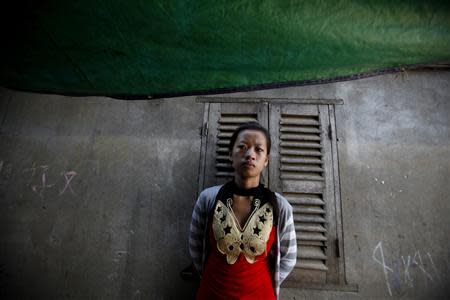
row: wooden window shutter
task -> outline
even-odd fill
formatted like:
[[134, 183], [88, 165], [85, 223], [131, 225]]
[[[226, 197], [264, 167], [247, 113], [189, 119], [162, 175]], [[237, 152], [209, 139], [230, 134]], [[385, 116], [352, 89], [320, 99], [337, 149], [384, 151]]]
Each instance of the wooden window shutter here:
[[337, 144], [335, 135], [334, 104], [342, 104], [342, 100], [308, 99], [269, 99], [217, 98], [203, 98], [204, 110], [199, 178], [199, 192], [205, 188], [226, 182], [232, 178], [233, 172], [228, 157], [228, 146], [232, 131], [241, 124], [250, 121], [257, 121], [263, 126], [269, 129], [272, 140], [271, 160], [263, 175], [263, 182], [273, 190], [285, 196], [292, 205], [298, 246], [298, 258], [296, 267], [286, 280], [283, 286], [321, 288], [325, 285], [346, 285], [343, 257], [342, 231], [337, 154]]
[[[204, 122], [204, 132], [202, 140], [202, 157], [201, 157], [199, 185], [200, 190], [215, 185], [224, 183], [232, 178], [233, 172], [229, 158], [229, 153], [228, 149], [229, 141], [233, 131], [240, 125], [246, 122], [252, 121], [256, 121], [266, 128], [268, 127], [268, 122], [267, 118], [268, 112], [268, 107], [267, 103], [205, 103]], [[267, 170], [263, 174], [263, 178], [267, 180]]]
[[271, 162], [269, 166], [270, 188], [284, 195], [293, 207], [295, 228], [297, 237], [298, 249], [297, 264], [287, 281], [298, 282], [307, 285], [308, 283], [319, 284], [339, 283], [341, 279], [339, 275], [339, 244], [336, 220], [334, 169], [332, 149], [332, 125], [330, 121], [330, 112], [334, 112], [334, 107], [330, 105], [314, 105], [280, 104], [270, 104], [270, 114], [269, 127], [273, 143]]

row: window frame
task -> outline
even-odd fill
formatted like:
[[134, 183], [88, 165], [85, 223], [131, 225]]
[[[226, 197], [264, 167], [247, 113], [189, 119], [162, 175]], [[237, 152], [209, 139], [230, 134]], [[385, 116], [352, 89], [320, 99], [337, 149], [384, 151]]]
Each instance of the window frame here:
[[[336, 235], [336, 239], [327, 244], [327, 248], [333, 247], [333, 251], [336, 264], [336, 275], [325, 283], [304, 282], [299, 280], [290, 275], [283, 283], [282, 287], [312, 288], [315, 289], [357, 291], [357, 285], [348, 284], [346, 280], [342, 219], [341, 207], [339, 170], [336, 128], [335, 109], [335, 105], [341, 105], [344, 103], [342, 99], [321, 99], [277, 98], [242, 98], [220, 97], [198, 97], [195, 102], [204, 104], [203, 119], [203, 123], [201, 129], [201, 145], [198, 184], [199, 192], [206, 188], [205, 171], [208, 166], [207, 158], [208, 148], [211, 154], [211, 149], [210, 145], [217, 142], [217, 138], [213, 135], [218, 133], [213, 128], [219, 126], [216, 124], [211, 124], [211, 113], [216, 114], [215, 120], [217, 120], [217, 112], [220, 117], [220, 106], [224, 104], [228, 105], [232, 104], [237, 106], [253, 104], [258, 108], [258, 112], [262, 111], [267, 114], [260, 123], [267, 128], [268, 128], [272, 136], [272, 129], [270, 124], [274, 121], [271, 117], [271, 111], [273, 107], [287, 105], [316, 105], [322, 109], [321, 113], [327, 113], [328, 125], [323, 132], [328, 136], [330, 144], [330, 166], [331, 174], [327, 175], [333, 187], [331, 193], [333, 205], [333, 218]], [[273, 178], [273, 173], [269, 164], [266, 186], [275, 186], [272, 182], [281, 179]], [[279, 144], [279, 139], [272, 141], [272, 144]]]

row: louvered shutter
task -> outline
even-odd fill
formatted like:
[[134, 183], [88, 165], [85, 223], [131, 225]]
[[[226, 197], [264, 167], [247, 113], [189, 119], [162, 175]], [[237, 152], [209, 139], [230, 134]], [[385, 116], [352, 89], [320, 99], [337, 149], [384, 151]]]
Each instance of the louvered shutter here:
[[[253, 121], [257, 121], [263, 126], [267, 128], [268, 122], [267, 118], [268, 112], [268, 107], [267, 103], [205, 103], [205, 115], [204, 119], [205, 123], [204, 128], [207, 132], [204, 137], [203, 141], [202, 150], [201, 167], [203, 171], [203, 176], [201, 175], [199, 185], [201, 189], [226, 182], [232, 178], [233, 172], [229, 158], [229, 153], [228, 149], [229, 141], [233, 131], [240, 125], [246, 122]], [[267, 169], [263, 174], [263, 179], [267, 179]]]
[[325, 105], [270, 104], [270, 130], [273, 141], [272, 158], [269, 166], [270, 188], [285, 196], [293, 207], [295, 228], [297, 236], [298, 250], [297, 264], [289, 279], [303, 283], [308, 282], [323, 284], [328, 283], [335, 283], [339, 282], [337, 256], [335, 244], [337, 237], [335, 217], [334, 187], [329, 108], [328, 104]]

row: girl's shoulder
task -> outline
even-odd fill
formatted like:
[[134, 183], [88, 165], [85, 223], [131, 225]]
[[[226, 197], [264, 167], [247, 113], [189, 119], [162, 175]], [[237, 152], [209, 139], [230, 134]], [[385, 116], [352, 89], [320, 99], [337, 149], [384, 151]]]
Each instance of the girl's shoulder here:
[[217, 185], [215, 186], [209, 187], [205, 189], [201, 192], [197, 201], [198, 201], [200, 205], [206, 208], [206, 211], [210, 211], [212, 209], [215, 202], [216, 197], [220, 189], [223, 185]]
[[223, 185], [218, 185], [210, 187], [209, 187], [205, 189], [200, 193], [200, 197], [209, 198], [215, 198], [215, 197], [220, 189]]
[[277, 192], [275, 192], [277, 203], [278, 207], [280, 211], [292, 211], [292, 207], [291, 205], [285, 197]]

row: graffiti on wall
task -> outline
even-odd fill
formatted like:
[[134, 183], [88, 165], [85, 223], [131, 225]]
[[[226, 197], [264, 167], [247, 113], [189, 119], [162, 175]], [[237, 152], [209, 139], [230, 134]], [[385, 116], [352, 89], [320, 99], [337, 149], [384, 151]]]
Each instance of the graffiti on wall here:
[[421, 272], [423, 280], [431, 282], [442, 282], [441, 276], [440, 276], [431, 254], [428, 252], [424, 253], [416, 250], [412, 255], [402, 255], [399, 259], [393, 260], [388, 264], [383, 247], [382, 240], [375, 247], [372, 254], [373, 260], [380, 266], [384, 276], [387, 290], [390, 296], [414, 287], [417, 280], [413, 278], [413, 272]]
[[43, 165], [37, 166], [33, 163], [32, 167], [24, 169], [23, 172], [29, 174], [29, 178], [27, 184], [31, 189], [31, 190], [42, 198], [44, 198], [44, 194], [47, 189], [58, 188], [58, 195], [60, 196], [64, 194], [68, 189], [72, 194], [76, 194], [75, 193], [71, 185], [71, 182], [76, 175], [79, 175], [74, 171], [72, 170], [68, 171], [63, 169], [60, 173], [63, 179], [63, 184], [58, 187], [56, 183], [50, 183], [48, 172], [50, 167], [47, 165]]

